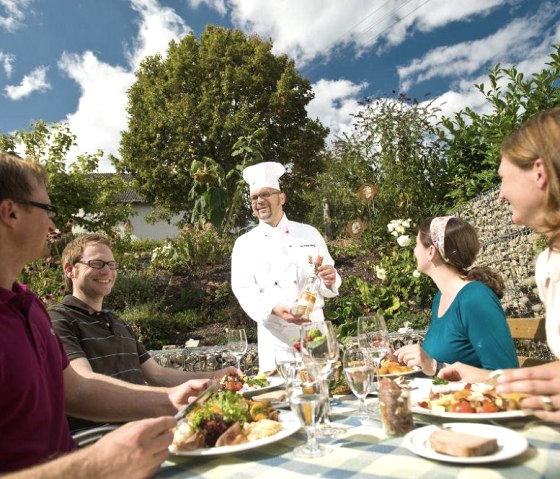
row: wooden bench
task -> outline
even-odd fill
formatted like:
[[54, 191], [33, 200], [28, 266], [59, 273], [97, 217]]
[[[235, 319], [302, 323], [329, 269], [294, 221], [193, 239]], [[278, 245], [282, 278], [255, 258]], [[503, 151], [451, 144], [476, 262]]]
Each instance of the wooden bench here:
[[[513, 338], [518, 340], [541, 341], [546, 342], [545, 322], [545, 318], [507, 318], [508, 325], [510, 329]], [[549, 362], [548, 360], [527, 357], [520, 355], [518, 357], [520, 367], [527, 367], [542, 364]]]

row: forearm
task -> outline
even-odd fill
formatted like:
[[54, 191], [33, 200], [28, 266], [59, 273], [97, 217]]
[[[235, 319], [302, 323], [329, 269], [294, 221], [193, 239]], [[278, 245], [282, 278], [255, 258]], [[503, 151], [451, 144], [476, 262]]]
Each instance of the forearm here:
[[65, 394], [65, 405], [67, 414], [77, 417], [100, 422], [105, 421], [126, 421], [149, 417], [168, 415], [174, 415], [177, 410], [170, 400], [168, 389], [132, 384], [92, 372], [82, 376], [84, 379], [71, 388], [71, 394]]
[[177, 386], [187, 381], [194, 379], [204, 379], [213, 378], [213, 373], [205, 371], [193, 372], [189, 372], [177, 369], [160, 367], [161, 370], [156, 370], [147, 374], [145, 374], [148, 384], [155, 386], [172, 387]]
[[20, 471], [0, 476], [3, 479], [48, 479], [77, 478], [86, 479], [104, 477], [108, 477], [91, 454], [89, 448], [85, 448], [65, 455], [57, 459]]

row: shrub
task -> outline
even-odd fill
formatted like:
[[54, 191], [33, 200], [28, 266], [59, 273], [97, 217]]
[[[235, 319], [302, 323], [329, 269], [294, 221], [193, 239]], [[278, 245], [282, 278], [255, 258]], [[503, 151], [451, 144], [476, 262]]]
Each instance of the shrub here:
[[142, 273], [134, 272], [125, 272], [127, 273], [118, 275], [111, 293], [107, 297], [104, 302], [106, 306], [116, 310], [120, 310], [157, 299], [160, 295], [157, 282], [153, 277], [149, 277]]
[[165, 311], [164, 301], [158, 300], [151, 301], [129, 307], [121, 313], [121, 318], [129, 324], [140, 342], [149, 350], [155, 350], [160, 349], [165, 345], [173, 344], [178, 345], [184, 342], [186, 338], [184, 337], [187, 332], [205, 323], [205, 321], [199, 310], [194, 309], [177, 312], [172, 314]]
[[178, 238], [166, 241], [164, 245], [154, 248], [152, 254], [150, 268], [154, 270], [166, 270], [172, 273], [193, 273], [199, 270], [202, 266], [220, 261], [231, 253], [231, 240], [220, 236], [215, 228], [208, 223], [203, 226], [195, 225], [188, 225], [184, 227], [182, 233]]

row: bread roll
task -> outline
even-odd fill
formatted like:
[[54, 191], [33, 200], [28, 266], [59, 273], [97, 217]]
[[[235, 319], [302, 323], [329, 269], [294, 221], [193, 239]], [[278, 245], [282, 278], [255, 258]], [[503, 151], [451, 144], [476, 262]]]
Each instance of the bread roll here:
[[488, 455], [494, 452], [498, 449], [498, 444], [496, 438], [488, 438], [444, 429], [435, 431], [430, 436], [430, 447], [437, 452], [451, 456], [462, 457], [468, 457]]

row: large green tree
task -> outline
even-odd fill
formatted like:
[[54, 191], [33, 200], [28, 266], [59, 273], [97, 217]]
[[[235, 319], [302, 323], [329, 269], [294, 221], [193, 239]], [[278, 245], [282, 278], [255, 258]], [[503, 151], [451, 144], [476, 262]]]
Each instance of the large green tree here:
[[178, 42], [170, 42], [166, 59], [159, 55], [146, 58], [136, 74], [136, 81], [129, 90], [128, 129], [123, 133], [117, 170], [129, 173], [134, 177], [140, 191], [158, 206], [172, 212], [186, 211], [191, 219], [193, 210], [198, 209], [196, 217], [200, 219], [200, 202], [195, 206], [196, 195], [189, 195], [195, 182], [204, 177], [204, 165], [209, 165], [218, 176], [232, 180], [220, 184], [213, 179], [214, 185], [225, 189], [226, 194], [210, 195], [226, 211], [240, 186], [237, 176], [228, 175], [239, 163], [240, 157], [231, 155], [237, 140], [259, 131], [264, 161], [278, 161], [291, 167], [291, 174], [286, 176], [283, 187], [290, 195], [287, 211], [297, 217], [304, 213], [300, 192], [315, 187], [314, 178], [324, 167], [321, 153], [328, 132], [320, 123], [307, 117], [306, 106], [313, 97], [310, 83], [297, 72], [293, 61], [284, 55], [273, 55], [272, 44], [255, 36], [248, 37], [240, 31], [208, 26], [199, 40], [191, 33]]

